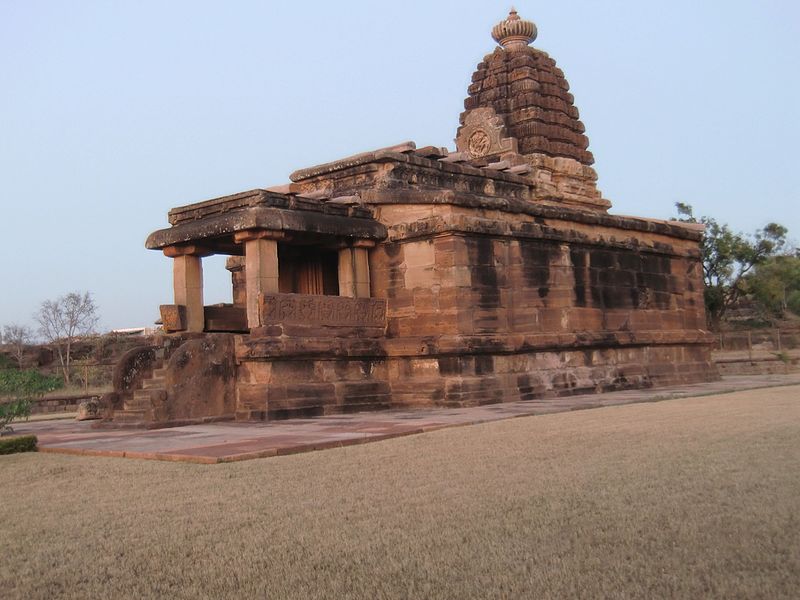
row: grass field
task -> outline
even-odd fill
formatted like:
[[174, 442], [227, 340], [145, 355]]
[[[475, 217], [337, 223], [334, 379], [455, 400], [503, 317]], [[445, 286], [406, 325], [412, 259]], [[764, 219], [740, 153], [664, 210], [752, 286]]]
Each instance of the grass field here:
[[305, 598], [796, 598], [800, 589], [800, 386], [524, 418], [315, 453], [213, 466], [37, 454], [0, 457], [0, 596], [4, 598]]

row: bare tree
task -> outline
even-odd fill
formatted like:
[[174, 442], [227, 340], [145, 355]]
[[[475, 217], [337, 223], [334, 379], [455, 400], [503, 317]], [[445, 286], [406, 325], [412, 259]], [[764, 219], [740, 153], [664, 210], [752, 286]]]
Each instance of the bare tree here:
[[60, 297], [55, 300], [48, 300], [43, 302], [38, 312], [33, 316], [39, 324], [42, 337], [56, 349], [64, 377], [65, 384], [70, 382], [70, 368], [72, 348], [77, 338], [92, 333], [99, 319], [97, 308], [88, 292], [81, 293], [73, 292]]
[[33, 340], [33, 331], [29, 326], [16, 324], [10, 324], [3, 327], [3, 342], [11, 347], [11, 353], [19, 368], [22, 369], [25, 350], [27, 346], [31, 344]]

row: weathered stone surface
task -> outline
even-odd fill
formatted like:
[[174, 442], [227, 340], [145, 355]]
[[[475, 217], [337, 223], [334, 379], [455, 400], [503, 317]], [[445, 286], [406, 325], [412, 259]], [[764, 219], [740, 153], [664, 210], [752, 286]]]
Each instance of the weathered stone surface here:
[[591, 165], [594, 160], [588, 149], [588, 139], [583, 133], [585, 128], [579, 119], [572, 95], [567, 91], [569, 87], [562, 72], [545, 52], [526, 46], [510, 49], [498, 48], [478, 65], [465, 105], [466, 110], [462, 115], [462, 121], [465, 125], [472, 109], [491, 108], [504, 119], [509, 136], [518, 140], [520, 154], [540, 154], [571, 158], [585, 165]]
[[133, 348], [125, 353], [115, 365], [112, 372], [112, 382], [114, 391], [122, 394], [129, 393], [141, 386], [141, 382], [150, 376], [153, 366], [157, 359], [157, 348], [149, 345]]
[[95, 398], [92, 398], [81, 402], [78, 407], [76, 418], [77, 421], [90, 420], [94, 420], [102, 418], [103, 416], [101, 409], [101, 404], [99, 400]]
[[199, 420], [209, 417], [233, 417], [235, 410], [236, 394], [235, 390], [236, 370], [234, 358], [234, 343], [233, 336], [228, 334], [207, 334], [200, 338], [186, 341], [173, 351], [165, 367], [165, 394], [157, 394], [153, 401], [154, 420], [160, 422], [173, 422]]
[[[129, 384], [115, 386], [115, 420], [165, 424], [215, 418], [259, 420], [404, 406], [458, 406], [708, 380], [718, 376], [710, 360], [710, 337], [705, 329], [700, 242], [703, 230], [685, 224], [606, 214], [610, 203], [601, 197], [586, 134], [564, 75], [546, 53], [528, 46], [536, 27], [513, 13], [494, 29], [501, 47], [486, 57], [473, 74], [454, 152], [407, 143], [294, 172], [291, 184], [237, 194], [171, 210], [170, 228], [151, 234], [146, 246], [165, 249], [180, 264], [175, 279], [176, 302], [162, 311], [166, 331], [197, 328], [197, 322], [180, 307], [192, 305], [204, 314], [203, 333], [192, 339], [169, 334], [163, 347], [141, 355], [142, 375], [129, 365]], [[233, 304], [198, 308], [194, 268], [210, 252], [232, 255], [226, 266], [232, 272]], [[218, 330], [242, 332], [235, 335], [209, 334]]]
[[381, 299], [361, 298], [350, 298], [331, 296], [321, 296], [290, 294], [263, 294], [261, 300], [261, 317], [264, 324], [297, 324], [328, 327], [384, 327], [386, 320], [386, 301]]
[[167, 332], [178, 332], [187, 330], [187, 326], [186, 307], [182, 305], [174, 304], [162, 305], [159, 308], [163, 329]]
[[533, 36], [503, 36], [501, 46], [479, 64], [470, 84], [456, 140], [457, 150], [471, 156], [473, 164], [482, 164], [483, 157], [501, 157], [518, 166], [523, 157], [532, 168], [526, 174], [535, 184], [532, 196], [536, 199], [557, 201], [591, 210], [606, 211], [611, 204], [602, 198], [596, 187], [597, 176], [590, 166], [595, 160], [588, 150], [589, 142], [563, 73], [546, 53], [527, 45], [535, 38], [535, 24], [522, 20], [512, 11], [508, 18], [496, 26], [494, 30], [508, 31], [530, 26]]
[[229, 254], [242, 254], [233, 239], [235, 233], [259, 229], [288, 232], [314, 232], [324, 235], [338, 235], [355, 238], [379, 240], [385, 238], [385, 231], [381, 225], [373, 220], [368, 210], [363, 207], [324, 203], [318, 200], [303, 199], [260, 190], [218, 199], [170, 211], [170, 220], [172, 227], [154, 232], [147, 238], [146, 247], [152, 249], [160, 249], [178, 244], [202, 241], [213, 246], [212, 251], [224, 248]]

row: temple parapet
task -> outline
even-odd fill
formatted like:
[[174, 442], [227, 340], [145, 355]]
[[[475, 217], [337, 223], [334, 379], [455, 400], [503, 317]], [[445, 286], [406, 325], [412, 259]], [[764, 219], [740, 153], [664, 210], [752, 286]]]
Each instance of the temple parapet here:
[[386, 300], [373, 298], [351, 298], [332, 296], [319, 296], [292, 294], [266, 294], [261, 297], [262, 320], [265, 326], [282, 324], [291, 325], [306, 325], [326, 327], [367, 327], [386, 328]]

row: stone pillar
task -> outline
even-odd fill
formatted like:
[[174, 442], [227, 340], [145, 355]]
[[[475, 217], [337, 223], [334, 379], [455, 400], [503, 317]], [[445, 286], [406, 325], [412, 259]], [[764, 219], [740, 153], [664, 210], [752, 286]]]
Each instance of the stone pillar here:
[[232, 292], [233, 305], [242, 308], [246, 307], [246, 282], [244, 257], [240, 256], [230, 256], [226, 261], [226, 269], [231, 272]]
[[247, 321], [249, 329], [262, 326], [260, 310], [260, 297], [264, 294], [279, 293], [278, 240], [286, 239], [283, 232], [266, 230], [249, 230], [236, 233], [234, 238], [237, 243], [244, 243], [245, 249], [245, 266]]
[[167, 256], [173, 258], [173, 270], [174, 304], [185, 307], [186, 315], [186, 332], [203, 332], [204, 328], [203, 282], [202, 261], [202, 256], [210, 254], [194, 245], [187, 246], [172, 246], [164, 248], [163, 252]]
[[354, 277], [355, 297], [360, 298], [370, 298], [370, 279], [368, 253], [369, 248], [373, 247], [375, 243], [368, 240], [356, 240], [353, 245], [353, 257]]
[[344, 247], [339, 250], [339, 296], [365, 298], [370, 297], [370, 284], [368, 254], [368, 249], [374, 246], [374, 242], [367, 240], [357, 240], [350, 246]]
[[340, 248], [338, 258], [338, 270], [339, 296], [346, 297], [355, 297], [356, 293], [355, 278], [355, 272], [353, 256], [353, 248], [347, 246]]

